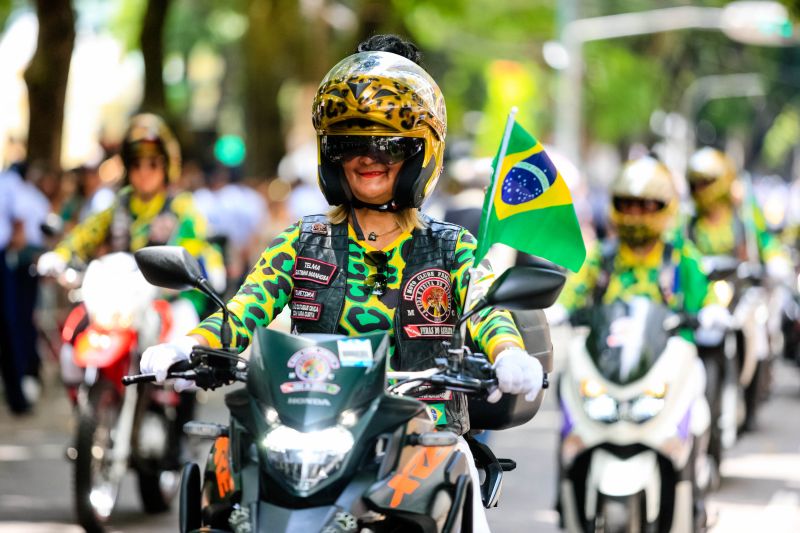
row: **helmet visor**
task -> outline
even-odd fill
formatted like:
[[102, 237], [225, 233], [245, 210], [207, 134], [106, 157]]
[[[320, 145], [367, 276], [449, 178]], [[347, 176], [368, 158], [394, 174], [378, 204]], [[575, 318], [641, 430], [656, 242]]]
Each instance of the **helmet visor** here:
[[339, 164], [360, 156], [367, 156], [383, 164], [394, 164], [402, 162], [420, 153], [424, 148], [425, 141], [421, 138], [395, 136], [339, 135], [325, 135], [320, 137], [320, 147], [322, 160], [334, 164]]

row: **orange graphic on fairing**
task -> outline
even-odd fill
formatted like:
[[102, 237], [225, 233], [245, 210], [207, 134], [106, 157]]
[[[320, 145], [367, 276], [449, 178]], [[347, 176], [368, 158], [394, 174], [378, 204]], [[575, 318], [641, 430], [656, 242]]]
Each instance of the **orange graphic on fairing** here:
[[419, 488], [420, 482], [428, 478], [435, 469], [448, 457], [453, 450], [453, 446], [447, 447], [424, 447], [417, 450], [402, 470], [390, 479], [387, 485], [395, 491], [390, 504], [391, 509], [400, 505], [405, 495], [411, 494]]
[[217, 486], [220, 498], [224, 498], [234, 490], [234, 485], [231, 473], [229, 459], [229, 437], [218, 437], [215, 442], [214, 449], [214, 463]]

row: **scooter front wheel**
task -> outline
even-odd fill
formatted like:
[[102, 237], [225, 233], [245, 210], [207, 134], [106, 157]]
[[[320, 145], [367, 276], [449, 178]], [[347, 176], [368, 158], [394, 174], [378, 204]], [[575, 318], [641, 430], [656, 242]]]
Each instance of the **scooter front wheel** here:
[[100, 383], [95, 390], [91, 391], [90, 405], [86, 408], [82, 408], [79, 416], [76, 446], [77, 454], [74, 465], [74, 487], [75, 507], [79, 523], [89, 533], [102, 532], [107, 521], [117, 501], [121, 479], [114, 474], [113, 461], [113, 430], [120, 412], [120, 399], [114, 388]]
[[594, 533], [642, 533], [646, 531], [643, 506], [644, 502], [641, 493], [621, 498], [604, 498], [598, 514], [595, 519]]

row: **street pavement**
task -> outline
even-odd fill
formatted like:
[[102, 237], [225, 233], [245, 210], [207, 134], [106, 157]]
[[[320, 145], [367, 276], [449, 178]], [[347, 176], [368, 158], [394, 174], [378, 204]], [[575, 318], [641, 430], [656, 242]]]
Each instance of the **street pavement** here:
[[[800, 531], [800, 419], [797, 414], [800, 407], [800, 371], [794, 367], [778, 364], [771, 399], [763, 406], [758, 431], [744, 436], [728, 454], [722, 466], [723, 480], [720, 490], [710, 497], [709, 508], [714, 524], [711, 531], [721, 533], [764, 531], [786, 533]], [[49, 385], [33, 416], [12, 418], [4, 407], [0, 410], [0, 533], [72, 533], [82, 531], [74, 523], [71, 495], [72, 481], [70, 463], [64, 458], [64, 450], [74, 432], [71, 408], [51, 366], [44, 377]], [[559, 420], [554, 399], [550, 393], [542, 410], [533, 421], [521, 427], [491, 435], [490, 444], [498, 457], [508, 457], [517, 461], [518, 469], [505, 475], [500, 508], [487, 511], [493, 532], [558, 532], [557, 516], [553, 509], [555, 486], [557, 432]], [[142, 513], [134, 477], [129, 473], [121, 492], [121, 499], [109, 525], [109, 530], [135, 533], [176, 531], [177, 527], [177, 505], [168, 513], [151, 517]], [[225, 418], [221, 391], [203, 397], [199, 418], [223, 422]], [[193, 445], [193, 456], [203, 461], [209, 445], [201, 442]]]

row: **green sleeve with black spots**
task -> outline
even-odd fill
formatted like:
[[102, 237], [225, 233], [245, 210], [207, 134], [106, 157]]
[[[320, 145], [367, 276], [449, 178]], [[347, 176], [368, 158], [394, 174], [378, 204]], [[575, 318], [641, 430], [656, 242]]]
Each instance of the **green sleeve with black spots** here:
[[596, 243], [590, 250], [584, 263], [581, 268], [577, 273], [569, 275], [567, 280], [558, 299], [558, 303], [564, 306], [567, 311], [571, 313], [579, 309], [586, 307], [592, 303], [591, 300], [599, 275], [602, 269], [602, 249], [599, 243]]
[[678, 270], [677, 291], [683, 295], [683, 307], [686, 312], [695, 314], [704, 306], [716, 302], [711, 290], [708, 279], [701, 265], [701, 255], [691, 242], [686, 239], [679, 248], [680, 254], [680, 260], [678, 264]]
[[[524, 344], [517, 327], [508, 311], [490, 308], [478, 313], [477, 320], [470, 319], [467, 324], [471, 336], [479, 349], [491, 359], [496, 346], [504, 342], [510, 342], [524, 348]], [[462, 313], [470, 276], [470, 268], [473, 264], [477, 240], [466, 230], [462, 228], [456, 245], [454, 266], [451, 275], [454, 282], [456, 301], [456, 307], [459, 317]], [[489, 288], [494, 279], [494, 275], [491, 272], [475, 281], [476, 289], [481, 291]]]
[[86, 262], [91, 259], [96, 249], [106, 240], [116, 206], [116, 202], [112, 206], [89, 217], [84, 221], [73, 228], [66, 237], [56, 246], [54, 251], [60, 255], [65, 261], [69, 261], [74, 255]]
[[[289, 302], [293, 286], [291, 275], [296, 257], [294, 244], [299, 237], [300, 225], [296, 223], [277, 236], [265, 250], [234, 297], [226, 305], [231, 314], [230, 323], [233, 335], [233, 344], [241, 352], [249, 345], [256, 327], [265, 327], [274, 319]], [[201, 322], [190, 334], [202, 336], [213, 347], [220, 347], [220, 328], [222, 321], [222, 313], [218, 311]]]

